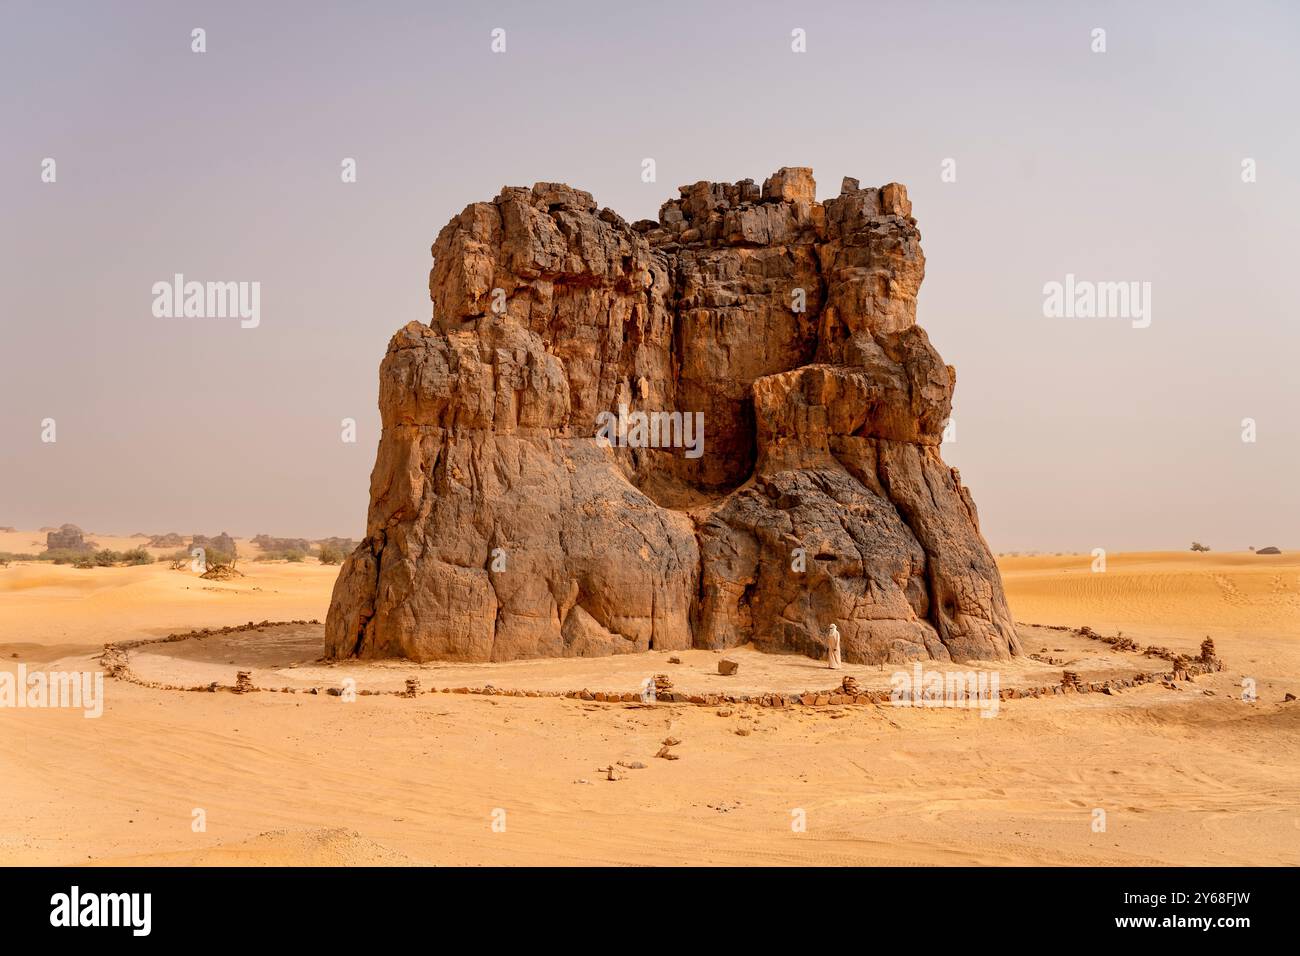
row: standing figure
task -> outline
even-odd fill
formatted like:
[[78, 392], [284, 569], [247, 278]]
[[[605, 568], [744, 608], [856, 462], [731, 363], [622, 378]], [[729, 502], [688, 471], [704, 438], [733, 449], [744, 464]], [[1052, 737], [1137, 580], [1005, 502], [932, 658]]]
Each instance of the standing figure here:
[[840, 669], [841, 665], [840, 638], [840, 634], [835, 623], [832, 622], [829, 626], [826, 633], [828, 645], [828, 667], [831, 669]]

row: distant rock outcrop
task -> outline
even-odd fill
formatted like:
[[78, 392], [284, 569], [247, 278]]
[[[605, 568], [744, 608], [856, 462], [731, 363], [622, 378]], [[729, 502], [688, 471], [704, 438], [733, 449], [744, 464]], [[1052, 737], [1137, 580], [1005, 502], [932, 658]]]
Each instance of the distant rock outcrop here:
[[1261, 548], [1254, 552], [1258, 555], [1279, 555], [1282, 553], [1279, 548], [1272, 546]]
[[471, 204], [442, 230], [433, 246], [432, 325], [409, 324], [394, 335], [380, 369], [382, 436], [372, 477], [367, 536], [340, 569], [326, 623], [327, 655], [485, 661], [740, 645], [824, 657], [826, 627], [837, 623], [846, 662], [1006, 658], [1021, 651], [996, 565], [980, 534], [972, 496], [938, 454], [956, 380], [914, 319], [925, 262], [906, 191], [898, 184], [866, 189], [847, 178], [838, 198], [817, 203], [811, 169], [782, 169], [763, 183], [696, 183], [663, 206], [658, 220], [629, 223], [582, 191], [558, 184], [505, 188], [494, 201]]
[[65, 523], [57, 530], [48, 531], [46, 546], [48, 551], [57, 551], [61, 550], [90, 552], [95, 549], [96, 543], [85, 540], [85, 534], [82, 529], [72, 523]]
[[151, 536], [146, 546], [154, 548], [179, 548], [185, 545], [185, 538], [176, 532]]

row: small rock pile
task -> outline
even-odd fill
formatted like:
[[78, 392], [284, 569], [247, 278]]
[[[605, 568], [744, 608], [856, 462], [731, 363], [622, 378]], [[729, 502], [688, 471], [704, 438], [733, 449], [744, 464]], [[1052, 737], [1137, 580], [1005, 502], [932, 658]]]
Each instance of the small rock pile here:
[[406, 679], [404, 696], [413, 698], [419, 694], [420, 688], [420, 682], [418, 678], [412, 677]]
[[1217, 657], [1213, 640], [1208, 635], [1200, 646], [1200, 661], [1207, 664], [1212, 664], [1217, 663]]
[[236, 693], [246, 693], [254, 690], [250, 671], [238, 671], [234, 691]]
[[843, 679], [841, 685], [841, 693], [847, 695], [855, 697], [861, 693], [861, 689], [857, 680], [851, 675], [846, 675]]
[[1078, 673], [1073, 671], [1065, 670], [1062, 677], [1061, 684], [1064, 687], [1069, 687], [1077, 691], [1081, 690], [1082, 682]]

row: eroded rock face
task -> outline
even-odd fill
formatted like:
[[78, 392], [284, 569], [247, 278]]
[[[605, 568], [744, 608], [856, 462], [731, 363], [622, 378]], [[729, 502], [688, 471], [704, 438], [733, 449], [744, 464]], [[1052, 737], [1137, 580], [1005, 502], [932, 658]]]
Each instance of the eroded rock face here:
[[72, 523], [65, 523], [57, 530], [52, 530], [47, 533], [47, 550], [54, 551], [58, 550], [91, 551], [97, 546], [93, 543], [86, 540], [82, 529]]
[[[846, 178], [840, 197], [818, 204], [810, 169], [783, 169], [763, 183], [697, 183], [663, 206], [658, 220], [629, 224], [582, 191], [558, 184], [506, 188], [493, 202], [472, 204], [442, 230], [433, 247], [432, 324], [411, 323], [394, 335], [379, 374], [383, 433], [372, 478], [367, 536], [342, 567], [326, 622], [327, 655], [484, 661], [755, 644], [762, 649], [825, 656], [825, 627], [837, 623], [845, 661], [1003, 658], [1020, 651], [997, 570], [979, 531], [973, 501], [938, 451], [955, 380], [914, 320], [924, 260], [906, 191], [896, 184], [866, 190]], [[650, 415], [653, 426], [638, 432], [636, 413]], [[610, 428], [622, 409], [625, 428]]]

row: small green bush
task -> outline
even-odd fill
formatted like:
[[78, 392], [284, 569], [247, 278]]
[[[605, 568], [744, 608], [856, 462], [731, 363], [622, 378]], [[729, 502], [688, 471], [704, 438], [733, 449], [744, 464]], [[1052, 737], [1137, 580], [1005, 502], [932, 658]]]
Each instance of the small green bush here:
[[205, 551], [205, 563], [208, 568], [223, 565], [234, 565], [234, 555], [220, 550], [209, 549]]
[[341, 550], [331, 545], [322, 544], [318, 550], [318, 559], [322, 565], [336, 565], [340, 564], [344, 556]]
[[292, 549], [274, 550], [266, 551], [256, 557], [256, 561], [276, 561], [281, 560], [296, 563], [302, 562], [306, 556], [306, 553], [300, 550]]

